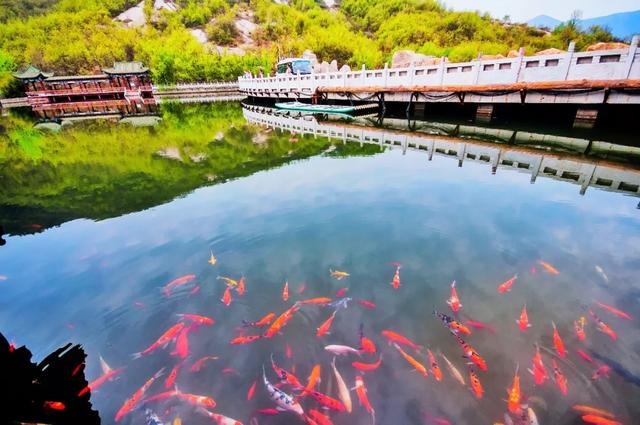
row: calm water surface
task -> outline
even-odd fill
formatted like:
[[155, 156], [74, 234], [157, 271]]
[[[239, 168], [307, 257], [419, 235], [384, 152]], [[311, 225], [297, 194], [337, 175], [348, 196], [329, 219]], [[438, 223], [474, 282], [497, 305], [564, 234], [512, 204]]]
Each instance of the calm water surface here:
[[[612, 411], [626, 425], [640, 418], [640, 301], [640, 214], [637, 197], [593, 189], [580, 196], [578, 186], [551, 179], [539, 179], [532, 185], [528, 174], [500, 170], [493, 176], [486, 164], [467, 162], [459, 169], [455, 160], [437, 157], [428, 163], [423, 152], [388, 149], [375, 155], [340, 158], [320, 154], [218, 184], [202, 187], [165, 203], [110, 218], [94, 220], [78, 218], [33, 234], [7, 237], [0, 254], [0, 328], [8, 338], [33, 350], [36, 361], [67, 342], [81, 343], [89, 354], [85, 373], [90, 381], [101, 375], [98, 355], [114, 367], [127, 367], [121, 379], [106, 383], [90, 397], [105, 423], [111, 423], [122, 403], [162, 366], [168, 371], [179, 361], [167, 347], [135, 361], [130, 355], [146, 348], [177, 321], [176, 313], [193, 313], [214, 317], [216, 323], [189, 334], [190, 355], [176, 381], [181, 391], [212, 396], [219, 405], [213, 410], [248, 424], [255, 410], [274, 407], [260, 382], [251, 402], [245, 396], [272, 352], [279, 365], [293, 369], [304, 383], [316, 362], [323, 366], [319, 390], [338, 397], [325, 344], [357, 345], [360, 323], [383, 355], [382, 367], [364, 376], [378, 424], [430, 424], [436, 416], [457, 424], [491, 424], [504, 419], [506, 391], [519, 364], [523, 395], [528, 396], [541, 424], [581, 424], [571, 405], [586, 404]], [[446, 302], [452, 281], [456, 280], [464, 318], [494, 325], [495, 333], [475, 329], [467, 339], [488, 362], [489, 371], [477, 372], [486, 392], [481, 401], [452, 378], [440, 357], [443, 382], [420, 376], [379, 333], [389, 328], [436, 352], [443, 352], [469, 380], [458, 343], [432, 315], [433, 307], [451, 314]], [[327, 306], [304, 305], [278, 336], [242, 346], [229, 346], [243, 320], [258, 320], [270, 311], [279, 314], [299, 299], [333, 295], [344, 286], [355, 301], [338, 311], [329, 336], [315, 337], [316, 329], [334, 310]], [[568, 380], [569, 394], [563, 398], [552, 379], [536, 388], [529, 372], [536, 342], [553, 350], [551, 321], [555, 322], [570, 354], [559, 363]], [[572, 322], [585, 313], [582, 307], [596, 301], [614, 305], [635, 317], [629, 322], [595, 307], [594, 311], [620, 335], [614, 342], [588, 321], [586, 342], [577, 341]], [[183, 424], [208, 423], [185, 403], [156, 402], [149, 406], [160, 415], [172, 405], [167, 422], [180, 415]], [[595, 368], [575, 354], [578, 348], [620, 364], [607, 379], [590, 380]], [[220, 302], [225, 286], [216, 276], [246, 277], [246, 294], [227, 307]], [[371, 420], [352, 393], [354, 413], [331, 414], [335, 424], [369, 424]], [[185, 274], [196, 274], [196, 280], [166, 298], [160, 289], [169, 281]], [[288, 412], [273, 416], [258, 416], [259, 424], [295, 424], [304, 422]], [[337, 359], [337, 365], [349, 388], [354, 382], [353, 356]], [[515, 323], [525, 302], [532, 327], [522, 334]], [[190, 363], [206, 355], [219, 356], [197, 373], [189, 372]], [[500, 295], [495, 287], [515, 274], [519, 277], [511, 292]], [[393, 262], [401, 263], [401, 288], [392, 289]], [[536, 262], [541, 259], [555, 265], [560, 275], [547, 274]], [[125, 417], [121, 423], [144, 423], [141, 409]], [[345, 270], [351, 275], [340, 282], [330, 277], [329, 269]], [[372, 300], [378, 307], [368, 310], [354, 302], [359, 299]], [[280, 298], [284, 282], [289, 281], [290, 299], [286, 302]], [[219, 260], [215, 267], [207, 263], [211, 250]], [[551, 356], [543, 351], [544, 361], [551, 375]], [[148, 394], [164, 391], [164, 378]], [[425, 356], [407, 348], [420, 362], [428, 363]], [[315, 408], [316, 404], [304, 398], [303, 408]], [[189, 294], [194, 285], [202, 287], [198, 294]], [[608, 282], [594, 268], [603, 268]], [[277, 377], [268, 369], [269, 379], [274, 383]], [[289, 343], [293, 358], [284, 354]]]

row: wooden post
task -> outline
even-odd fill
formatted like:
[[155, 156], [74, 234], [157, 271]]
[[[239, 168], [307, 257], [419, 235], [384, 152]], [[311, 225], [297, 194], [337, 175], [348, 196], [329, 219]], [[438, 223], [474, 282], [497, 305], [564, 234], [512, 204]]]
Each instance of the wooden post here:
[[439, 81], [441, 86], [443, 85], [444, 75], [445, 63], [446, 57], [443, 56], [441, 59], [440, 67], [438, 73], [439, 71], [440, 76]]
[[623, 73], [622, 78], [628, 79], [629, 78], [632, 67], [638, 47], [639, 39], [638, 35], [634, 35], [632, 39], [629, 49], [626, 62], [625, 63], [625, 68]]
[[385, 62], [384, 67], [384, 87], [386, 88], [388, 84], [388, 72], [389, 74], [388, 68], [388, 64], [389, 63]]
[[573, 56], [575, 48], [575, 42], [571, 41], [568, 47], [568, 51], [565, 56], [566, 64], [565, 69], [564, 76], [563, 80], [567, 80], [570, 69]]

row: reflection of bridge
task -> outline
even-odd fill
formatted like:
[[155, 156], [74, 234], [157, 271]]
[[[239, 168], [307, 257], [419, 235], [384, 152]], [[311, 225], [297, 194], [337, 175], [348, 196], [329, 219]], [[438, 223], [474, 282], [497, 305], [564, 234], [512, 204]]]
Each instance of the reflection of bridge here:
[[[510, 130], [497, 130], [468, 126], [456, 126], [459, 135], [489, 136], [491, 132], [496, 139], [506, 138], [522, 145], [502, 144], [437, 135], [383, 128], [368, 127], [340, 122], [322, 122], [311, 116], [294, 116], [278, 113], [272, 108], [245, 105], [243, 113], [249, 122], [296, 133], [308, 134], [351, 142], [374, 144], [384, 147], [400, 148], [404, 153], [408, 149], [424, 152], [430, 161], [435, 156], [456, 159], [460, 168], [466, 160], [489, 164], [493, 173], [500, 169], [510, 169], [530, 174], [532, 184], [539, 175], [580, 185], [580, 193], [584, 194], [588, 186], [606, 190], [640, 196], [640, 170], [626, 168], [622, 165], [603, 161], [592, 161], [582, 157], [544, 152], [522, 146], [536, 144], [550, 147], [565, 146], [580, 146], [588, 141], [564, 137], [544, 135], [524, 132], [519, 136]], [[640, 157], [640, 148], [620, 147], [617, 152], [621, 155], [625, 153]], [[612, 149], [611, 145], [607, 143], [599, 149]]]

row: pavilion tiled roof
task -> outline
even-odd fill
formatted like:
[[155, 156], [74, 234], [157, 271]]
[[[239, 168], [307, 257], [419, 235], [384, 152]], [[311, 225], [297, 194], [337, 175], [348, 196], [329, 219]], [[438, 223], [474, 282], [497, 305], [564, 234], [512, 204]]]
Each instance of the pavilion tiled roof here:
[[31, 79], [46, 78], [52, 77], [54, 74], [52, 73], [44, 72], [32, 65], [30, 65], [21, 72], [13, 73], [14, 77], [25, 80]]

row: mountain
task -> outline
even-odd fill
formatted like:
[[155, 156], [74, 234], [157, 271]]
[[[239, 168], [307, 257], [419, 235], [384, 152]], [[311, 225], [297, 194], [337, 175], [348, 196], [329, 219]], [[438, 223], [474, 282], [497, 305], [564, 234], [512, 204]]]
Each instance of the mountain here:
[[[581, 29], [587, 29], [592, 26], [597, 25], [609, 28], [614, 36], [618, 38], [625, 39], [629, 38], [633, 35], [640, 34], [640, 10], [637, 11], [625, 12], [604, 16], [581, 20], [578, 21]], [[540, 15], [526, 22], [531, 26], [550, 28], [552, 29], [563, 22], [552, 17], [545, 15]]]

